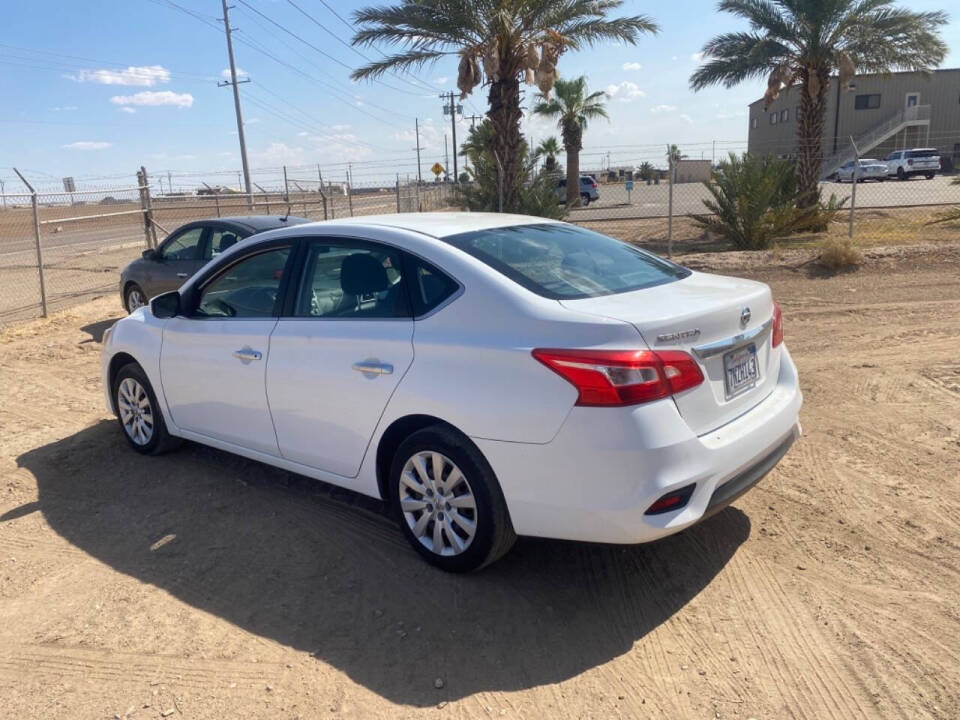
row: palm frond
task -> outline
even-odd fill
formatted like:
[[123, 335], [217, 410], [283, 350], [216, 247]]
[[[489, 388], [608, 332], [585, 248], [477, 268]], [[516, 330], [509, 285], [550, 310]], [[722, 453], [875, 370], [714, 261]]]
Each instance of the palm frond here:
[[379, 77], [391, 70], [405, 70], [421, 68], [426, 64], [434, 62], [441, 57], [452, 53], [435, 50], [411, 50], [406, 52], [388, 56], [356, 69], [349, 75], [352, 80], [370, 79]]

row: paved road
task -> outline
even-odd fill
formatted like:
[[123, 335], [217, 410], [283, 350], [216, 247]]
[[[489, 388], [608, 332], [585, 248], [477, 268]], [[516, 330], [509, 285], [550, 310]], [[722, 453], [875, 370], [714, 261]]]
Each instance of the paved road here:
[[[931, 180], [916, 178], [905, 182], [895, 181], [862, 183], [857, 186], [857, 207], [893, 207], [907, 205], [929, 205], [960, 204], [960, 185], [951, 185], [953, 178], [948, 176], [938, 176]], [[665, 184], [648, 186], [637, 181], [628, 203], [624, 184], [599, 186], [600, 200], [585, 208], [575, 209], [570, 216], [571, 221], [634, 217], [659, 217], [668, 215], [669, 186]], [[711, 196], [701, 183], [682, 183], [674, 187], [674, 215], [700, 214], [704, 212], [703, 200]], [[828, 199], [832, 193], [841, 198], [849, 196], [853, 187], [847, 183], [823, 182], [821, 186], [823, 197]]]

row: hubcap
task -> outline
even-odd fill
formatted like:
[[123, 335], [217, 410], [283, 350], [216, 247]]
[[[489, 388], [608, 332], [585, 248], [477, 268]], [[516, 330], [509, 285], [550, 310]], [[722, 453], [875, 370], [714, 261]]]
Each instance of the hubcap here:
[[131, 313], [136, 310], [145, 305], [145, 299], [142, 293], [139, 289], [134, 288], [129, 291], [127, 300], [128, 308]]
[[117, 395], [117, 403], [122, 424], [129, 438], [138, 445], [146, 445], [152, 437], [154, 430], [154, 421], [149, 396], [143, 386], [133, 378], [125, 378], [119, 385]]
[[422, 451], [409, 458], [404, 466], [399, 482], [400, 506], [409, 528], [420, 543], [433, 553], [444, 556], [453, 556], [464, 552], [470, 545], [476, 533], [477, 521], [476, 501], [469, 483], [458, 467], [448, 458], [440, 453], [429, 451]]

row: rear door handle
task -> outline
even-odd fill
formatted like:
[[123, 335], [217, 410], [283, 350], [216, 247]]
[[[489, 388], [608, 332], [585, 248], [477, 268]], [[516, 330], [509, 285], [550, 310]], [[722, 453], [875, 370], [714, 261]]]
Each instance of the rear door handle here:
[[254, 350], [250, 348], [244, 348], [239, 350], [234, 351], [233, 356], [245, 363], [248, 363], [255, 360], [262, 360], [262, 352]]
[[381, 363], [374, 361], [364, 361], [362, 362], [357, 362], [352, 365], [353, 370], [366, 374], [374, 374], [378, 375], [391, 374], [393, 373], [393, 365], [385, 363]]
[[183, 279], [188, 277], [188, 273], [184, 272], [178, 272], [176, 275], [177, 278], [179, 278]]

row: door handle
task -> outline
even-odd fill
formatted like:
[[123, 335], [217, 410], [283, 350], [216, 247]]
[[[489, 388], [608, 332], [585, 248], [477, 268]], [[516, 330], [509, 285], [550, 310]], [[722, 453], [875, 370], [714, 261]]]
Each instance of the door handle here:
[[188, 277], [188, 273], [184, 272], [178, 272], [175, 277], [179, 278], [184, 279]]
[[254, 350], [250, 348], [243, 348], [243, 349], [234, 351], [233, 356], [245, 363], [248, 363], [254, 360], [262, 360], [262, 352]]
[[378, 375], [391, 374], [393, 373], [393, 365], [385, 363], [380, 363], [376, 361], [365, 361], [361, 362], [357, 362], [352, 365], [352, 369], [361, 373]]

